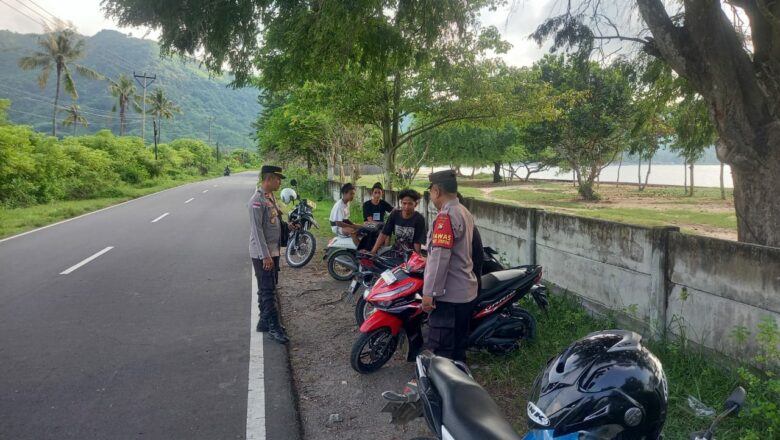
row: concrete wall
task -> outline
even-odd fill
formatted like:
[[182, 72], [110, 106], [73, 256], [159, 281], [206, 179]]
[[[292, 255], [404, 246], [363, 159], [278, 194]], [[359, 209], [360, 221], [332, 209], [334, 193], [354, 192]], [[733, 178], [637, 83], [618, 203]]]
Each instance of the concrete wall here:
[[715, 350], [737, 357], [749, 356], [756, 351], [755, 337], [749, 338], [746, 344], [740, 344], [733, 336], [734, 328], [743, 327], [755, 336], [760, 320], [773, 319], [780, 327], [780, 249], [734, 242], [678, 233], [672, 233], [669, 242], [669, 290], [667, 316], [667, 324], [670, 331], [676, 334], [684, 332], [687, 337]]
[[[780, 248], [771, 248], [683, 234], [675, 227], [642, 227], [469, 199], [464, 202], [474, 216], [485, 245], [493, 247], [512, 264], [541, 264], [544, 268], [544, 279], [554, 287], [576, 295], [594, 311], [613, 311], [647, 335], [683, 334], [690, 340], [732, 357], [746, 358], [756, 354], [755, 337], [759, 323], [765, 319], [774, 320], [780, 327]], [[426, 193], [418, 208], [431, 223], [437, 213]], [[744, 344], [732, 336], [736, 328], [745, 328], [751, 335]], [[388, 192], [387, 200], [393, 203], [395, 195]]]

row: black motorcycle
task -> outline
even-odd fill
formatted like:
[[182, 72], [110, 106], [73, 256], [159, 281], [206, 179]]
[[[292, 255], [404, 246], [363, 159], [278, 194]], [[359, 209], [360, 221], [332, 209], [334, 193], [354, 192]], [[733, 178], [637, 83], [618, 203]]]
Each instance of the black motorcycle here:
[[308, 200], [298, 198], [298, 203], [294, 209], [288, 214], [288, 224], [297, 226], [294, 228], [290, 228], [289, 236], [286, 248], [285, 258], [289, 267], [298, 268], [305, 266], [314, 256], [316, 249], [316, 240], [313, 234], [309, 231], [311, 227], [320, 228], [313, 216], [313, 210], [314, 204]]
[[[470, 439], [493, 440], [521, 439], [512, 426], [504, 417], [500, 409], [487, 392], [476, 382], [465, 364], [425, 352], [416, 357], [416, 379], [408, 382], [402, 394], [386, 390], [382, 395], [387, 402], [381, 411], [391, 413], [391, 424], [405, 425], [419, 417], [425, 417], [429, 430], [436, 436], [427, 439]], [[746, 394], [742, 387], [737, 387], [728, 398], [724, 406], [724, 411], [715, 418], [707, 430], [690, 434], [690, 440], [712, 440], [716, 425], [729, 416], [737, 414], [744, 405]], [[581, 438], [577, 432], [557, 437], [541, 435], [533, 430], [522, 439], [526, 440], [550, 439], [555, 440], [574, 440]], [[427, 440], [418, 436], [415, 440]]]
[[224, 176], [228, 176], [230, 175], [230, 171], [229, 167], [226, 166], [224, 169], [223, 174]]

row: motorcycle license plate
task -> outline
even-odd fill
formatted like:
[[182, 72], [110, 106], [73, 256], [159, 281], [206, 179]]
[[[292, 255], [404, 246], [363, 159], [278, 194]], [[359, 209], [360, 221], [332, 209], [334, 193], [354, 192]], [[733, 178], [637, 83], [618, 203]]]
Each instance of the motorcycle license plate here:
[[354, 293], [358, 284], [358, 281], [355, 279], [354, 278], [351, 282], [349, 289], [350, 294], [351, 293]]
[[386, 270], [381, 274], [381, 278], [385, 281], [386, 285], [389, 285], [397, 281], [397, 279], [391, 270]]

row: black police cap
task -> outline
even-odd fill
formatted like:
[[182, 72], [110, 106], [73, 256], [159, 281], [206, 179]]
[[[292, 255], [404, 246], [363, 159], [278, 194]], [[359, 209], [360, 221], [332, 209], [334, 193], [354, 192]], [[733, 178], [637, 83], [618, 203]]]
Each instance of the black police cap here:
[[261, 169], [261, 176], [267, 174], [274, 174], [281, 178], [282, 179], [286, 178], [285, 177], [281, 172], [282, 172], [282, 168], [277, 166], [271, 165], [264, 165]]
[[430, 183], [429, 190], [433, 184], [442, 184], [448, 182], [457, 182], [456, 176], [456, 172], [453, 170], [445, 170], [441, 171], [435, 172], [428, 176]]

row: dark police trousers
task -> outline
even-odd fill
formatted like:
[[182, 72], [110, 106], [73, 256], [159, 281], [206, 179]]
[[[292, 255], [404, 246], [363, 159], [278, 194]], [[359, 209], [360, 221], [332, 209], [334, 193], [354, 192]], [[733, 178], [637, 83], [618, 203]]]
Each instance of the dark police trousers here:
[[279, 271], [280, 257], [272, 257], [274, 264], [273, 270], [267, 271], [263, 269], [263, 260], [252, 258], [252, 261], [258, 285], [258, 305], [261, 315], [265, 318], [264, 310], [266, 314], [276, 314], [276, 307], [275, 288], [278, 282], [278, 275]]
[[465, 362], [468, 344], [470, 320], [473, 307], [473, 303], [453, 303], [441, 301], [435, 301], [435, 308], [430, 314], [428, 319], [429, 331], [427, 348], [437, 355], [446, 357], [455, 360]]

